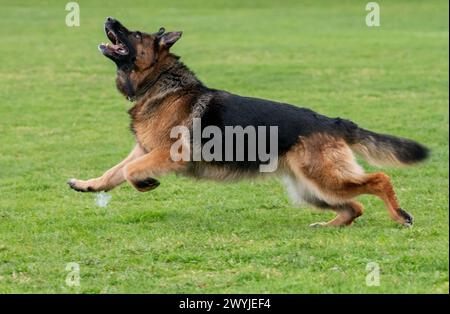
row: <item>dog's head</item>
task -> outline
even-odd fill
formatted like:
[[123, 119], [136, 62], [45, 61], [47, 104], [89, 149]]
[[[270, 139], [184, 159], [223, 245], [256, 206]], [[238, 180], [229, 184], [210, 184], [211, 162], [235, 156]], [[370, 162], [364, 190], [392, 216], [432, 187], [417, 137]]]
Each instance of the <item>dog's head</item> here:
[[159, 64], [164, 63], [164, 59], [169, 55], [169, 49], [181, 36], [183, 32], [165, 32], [164, 27], [155, 33], [146, 33], [138, 31], [130, 31], [118, 21], [113, 18], [108, 17], [105, 22], [105, 32], [111, 43], [103, 44], [99, 44], [99, 50], [107, 57], [116, 63], [118, 71], [117, 84], [120, 91], [129, 97], [133, 96], [142, 84], [147, 81]]

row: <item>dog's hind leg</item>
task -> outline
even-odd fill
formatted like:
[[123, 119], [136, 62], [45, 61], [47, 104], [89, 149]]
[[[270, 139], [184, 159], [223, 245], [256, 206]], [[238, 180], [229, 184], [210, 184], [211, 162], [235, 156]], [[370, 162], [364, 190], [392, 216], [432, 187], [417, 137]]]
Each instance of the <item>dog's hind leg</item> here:
[[381, 172], [375, 173], [365, 175], [363, 182], [362, 182], [356, 186], [353, 186], [345, 191], [348, 194], [352, 194], [356, 195], [363, 194], [370, 194], [379, 197], [384, 203], [392, 219], [405, 226], [408, 227], [412, 226], [413, 222], [413, 217], [407, 212], [400, 207], [392, 184], [389, 176]]
[[137, 144], [127, 157], [121, 162], [112, 168], [107, 171], [100, 177], [92, 179], [86, 180], [70, 179], [68, 182], [69, 186], [73, 189], [80, 192], [87, 192], [108, 191], [119, 185], [125, 181], [125, 178], [123, 174], [123, 170], [126, 165], [136, 159], [145, 154], [145, 151]]
[[[343, 181], [340, 185], [330, 188], [322, 187], [323, 192], [322, 196], [340, 199], [346, 199], [355, 197], [362, 194], [369, 194], [379, 197], [385, 204], [391, 218], [404, 226], [409, 227], [413, 225], [413, 217], [399, 206], [397, 198], [389, 178], [385, 173], [377, 173], [364, 175], [360, 182], [356, 182], [353, 180]], [[332, 207], [338, 214], [336, 222], [330, 222], [324, 225], [334, 225], [339, 224], [340, 221], [346, 221], [346, 217], [351, 217], [353, 214], [353, 219], [362, 214], [362, 207], [359, 203], [353, 202], [346, 202]], [[341, 212], [342, 208], [346, 210], [345, 212]]]
[[392, 219], [406, 226], [412, 225], [413, 219], [407, 212], [400, 208], [392, 185], [388, 176], [383, 173], [365, 174], [361, 167], [357, 164], [352, 152], [345, 141], [324, 135], [319, 136], [315, 135], [301, 140], [299, 144], [287, 153], [287, 162], [291, 170], [299, 180], [307, 182], [317, 198], [323, 201], [338, 213], [337, 219], [325, 225], [343, 225], [350, 221], [352, 216], [356, 217], [362, 213], [362, 207], [351, 201], [360, 194], [369, 194], [377, 196], [384, 201]]
[[329, 208], [337, 213], [337, 216], [333, 219], [327, 222], [320, 222], [311, 224], [310, 227], [325, 226], [347, 226], [352, 224], [354, 220], [363, 214], [364, 207], [357, 201], [351, 200], [346, 203], [333, 206], [329, 204]]
[[329, 222], [320, 222], [311, 224], [310, 227], [325, 226], [346, 226], [351, 225], [354, 220], [363, 214], [364, 207], [358, 202], [354, 200], [349, 200], [343, 203], [339, 203], [334, 205], [332, 204], [333, 200], [324, 201], [318, 193], [314, 191], [317, 189], [309, 182], [302, 177], [297, 178], [294, 174], [293, 176], [286, 176], [282, 179], [286, 186], [287, 191], [290, 198], [293, 202], [295, 204], [307, 203], [317, 208], [322, 209], [332, 210], [336, 212], [337, 216]]

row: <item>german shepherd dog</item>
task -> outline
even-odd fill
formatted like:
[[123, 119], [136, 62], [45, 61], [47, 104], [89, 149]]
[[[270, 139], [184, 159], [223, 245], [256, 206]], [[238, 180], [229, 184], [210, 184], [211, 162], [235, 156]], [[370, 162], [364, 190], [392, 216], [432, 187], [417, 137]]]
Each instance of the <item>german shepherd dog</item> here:
[[361, 128], [351, 121], [323, 116], [308, 109], [272, 101], [240, 96], [207, 87], [169, 50], [180, 38], [183, 32], [166, 32], [163, 27], [155, 34], [129, 30], [118, 21], [108, 16], [104, 25], [106, 34], [111, 43], [99, 45], [100, 51], [117, 65], [116, 83], [118, 90], [135, 104], [129, 111], [131, 118], [131, 128], [136, 140], [136, 146], [123, 161], [107, 171], [100, 177], [88, 180], [69, 179], [68, 184], [73, 190], [84, 192], [109, 191], [127, 180], [137, 190], [143, 192], [156, 188], [160, 182], [154, 178], [170, 172], [182, 174], [198, 178], [215, 179], [220, 181], [265, 175], [257, 169], [262, 160], [226, 161], [198, 161], [174, 160], [169, 150], [177, 139], [170, 136], [172, 128], [180, 125], [192, 129], [194, 118], [201, 119], [202, 127], [217, 126], [222, 130], [227, 126], [278, 126], [277, 170], [273, 173], [283, 177], [288, 186], [288, 193], [297, 201], [303, 201], [315, 207], [335, 211], [337, 216], [329, 222], [314, 223], [310, 226], [348, 226], [363, 213], [363, 206], [354, 199], [361, 194], [375, 195], [384, 202], [392, 219], [405, 226], [411, 226], [414, 218], [400, 207], [389, 177], [381, 172], [366, 174], [356, 161], [353, 152], [357, 153], [373, 165], [410, 165], [424, 160], [428, 155], [428, 148], [411, 140], [377, 133]]

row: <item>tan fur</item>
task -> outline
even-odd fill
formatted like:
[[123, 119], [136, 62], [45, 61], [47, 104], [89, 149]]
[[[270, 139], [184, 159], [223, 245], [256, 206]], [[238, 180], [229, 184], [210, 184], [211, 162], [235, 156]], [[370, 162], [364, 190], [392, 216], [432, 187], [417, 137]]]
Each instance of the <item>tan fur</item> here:
[[363, 214], [364, 207], [359, 202], [351, 200], [346, 203], [347, 204], [342, 205], [338, 208], [333, 210], [338, 214], [335, 218], [328, 222], [324, 223], [316, 223], [311, 226], [337, 226], [335, 227], [343, 226], [347, 226], [352, 224], [354, 220]]
[[186, 162], [180, 161], [175, 163], [170, 156], [170, 150], [166, 148], [155, 148], [149, 153], [127, 164], [124, 169], [124, 178], [138, 190], [142, 192], [147, 191], [152, 188], [141, 188], [136, 184], [139, 182], [149, 178], [154, 178], [169, 172], [179, 172], [186, 168]]
[[398, 213], [399, 207], [394, 190], [388, 176], [383, 173], [365, 174], [362, 169], [357, 163], [350, 148], [344, 141], [324, 134], [318, 134], [305, 138], [300, 138], [299, 143], [290, 150], [286, 156], [287, 162], [294, 176], [316, 200], [319, 205], [321, 200], [329, 205], [338, 213], [338, 217], [324, 225], [348, 225], [363, 212], [363, 207], [352, 199], [362, 194], [371, 194], [380, 197], [385, 203], [392, 218], [401, 223], [405, 223], [404, 218]]
[[354, 151], [362, 157], [370, 164], [377, 167], [390, 166], [399, 167], [403, 167], [407, 165], [398, 160], [394, 153], [388, 150], [383, 150], [382, 148], [378, 147], [373, 143], [368, 142], [364, 144], [357, 144], [351, 145], [352, 150]]
[[144, 155], [145, 151], [137, 144], [127, 157], [121, 162], [107, 171], [100, 177], [88, 180], [82, 180], [72, 179], [71, 182], [75, 190], [86, 192], [89, 191], [108, 191], [123, 183], [125, 181], [125, 177], [123, 171], [124, 167], [129, 163], [134, 160]]
[[152, 110], [152, 99], [149, 99], [134, 107], [131, 114], [134, 116], [133, 128], [136, 135], [136, 139], [145, 150], [150, 151], [155, 148], [159, 147], [170, 148], [170, 147], [176, 139], [170, 139], [170, 132], [173, 127], [185, 124], [189, 116], [189, 112], [188, 101], [182, 97], [176, 95], [166, 97], [162, 104], [158, 104], [156, 109]]

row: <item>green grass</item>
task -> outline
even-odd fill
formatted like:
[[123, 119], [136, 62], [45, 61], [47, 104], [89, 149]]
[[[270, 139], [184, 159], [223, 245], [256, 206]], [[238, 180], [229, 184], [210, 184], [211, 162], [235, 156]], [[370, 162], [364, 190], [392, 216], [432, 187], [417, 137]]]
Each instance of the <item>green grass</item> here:
[[[167, 2], [142, 0], [128, 6], [126, 1], [81, 1], [81, 28], [65, 27], [65, 1], [29, 1], [21, 5], [12, 0], [1, 0], [0, 12], [0, 293], [25, 292], [112, 293], [116, 292], [189, 293], [346, 293], [448, 293], [449, 252], [448, 131], [448, 3], [444, 1], [381, 1], [381, 28], [365, 27], [365, 1], [286, 1], [282, 4], [266, 1], [199, 1]], [[131, 106], [114, 88], [114, 65], [97, 51], [97, 44], [105, 40], [102, 24], [107, 15], [116, 17], [132, 28], [155, 32], [161, 25], [170, 30], [184, 30], [184, 36], [173, 48], [207, 85], [245, 95], [267, 98], [305, 106], [324, 114], [349, 118], [366, 128], [416, 139], [432, 148], [432, 158], [420, 167], [386, 170], [393, 178], [402, 206], [415, 216], [416, 222], [412, 229], [405, 229], [390, 221], [382, 203], [373, 197], [361, 197], [367, 212], [352, 227], [343, 229], [309, 229], [308, 223], [330, 219], [334, 214], [307, 208], [296, 208], [290, 204], [281, 185], [275, 180], [229, 184], [203, 182], [172, 176], [164, 177], [159, 188], [149, 193], [138, 193], [127, 184], [111, 192], [112, 200], [107, 208], [95, 206], [95, 195], [75, 193], [65, 185], [70, 176], [82, 179], [98, 176], [125, 156], [134, 144], [126, 111]], [[80, 287], [67, 287], [65, 265], [70, 262], [80, 263]], [[365, 280], [368, 262], [378, 262], [381, 270], [381, 286], [367, 286]]]

